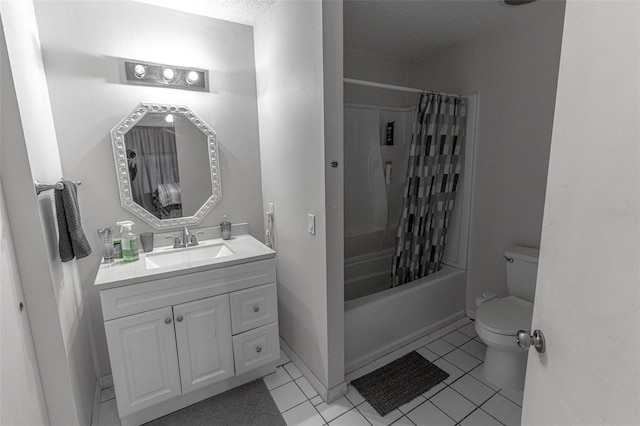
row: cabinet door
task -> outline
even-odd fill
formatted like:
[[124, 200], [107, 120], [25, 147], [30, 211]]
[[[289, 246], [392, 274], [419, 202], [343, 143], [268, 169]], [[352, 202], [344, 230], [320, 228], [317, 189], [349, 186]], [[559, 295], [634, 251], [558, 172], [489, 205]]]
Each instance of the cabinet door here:
[[229, 296], [227, 294], [174, 306], [174, 313], [179, 362], [183, 394], [227, 378], [234, 376], [234, 368], [229, 301]]
[[182, 394], [181, 393], [172, 309], [168, 307], [105, 322], [105, 327], [119, 414], [122, 417]]

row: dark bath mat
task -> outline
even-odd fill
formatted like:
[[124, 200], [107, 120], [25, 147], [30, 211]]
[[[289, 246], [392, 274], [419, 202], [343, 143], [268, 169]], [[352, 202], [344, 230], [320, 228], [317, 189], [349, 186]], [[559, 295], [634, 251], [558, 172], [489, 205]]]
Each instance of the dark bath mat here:
[[175, 412], [147, 423], [144, 426], [208, 426], [212, 425], [235, 426], [287, 426], [262, 379], [259, 379], [217, 395]]
[[439, 368], [414, 351], [366, 375], [351, 382], [351, 383], [373, 408], [382, 416], [407, 403], [447, 378], [450, 375]]

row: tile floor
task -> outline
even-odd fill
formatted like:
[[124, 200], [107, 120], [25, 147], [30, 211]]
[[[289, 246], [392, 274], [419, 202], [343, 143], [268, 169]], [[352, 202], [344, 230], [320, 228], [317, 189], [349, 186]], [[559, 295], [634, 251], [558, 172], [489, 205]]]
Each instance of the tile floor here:
[[[263, 378], [288, 426], [378, 426], [382, 425], [415, 426], [445, 426], [449, 425], [480, 426], [520, 425], [521, 410], [523, 393], [501, 390], [484, 380], [481, 373], [485, 347], [476, 334], [471, 320], [464, 318], [375, 361], [347, 375], [347, 382], [366, 374], [411, 351], [415, 350], [449, 374], [449, 378], [412, 401], [381, 418], [352, 386], [348, 385], [348, 393], [331, 404], [326, 404], [297, 369], [284, 354], [280, 365], [274, 373]], [[109, 399], [101, 403], [99, 426], [119, 426], [114, 399]]]

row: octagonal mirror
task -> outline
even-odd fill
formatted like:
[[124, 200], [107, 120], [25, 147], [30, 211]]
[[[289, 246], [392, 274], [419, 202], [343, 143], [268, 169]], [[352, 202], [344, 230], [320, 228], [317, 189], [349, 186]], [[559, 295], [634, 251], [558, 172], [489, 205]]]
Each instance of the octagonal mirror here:
[[222, 197], [216, 135], [212, 128], [186, 106], [140, 103], [133, 111], [112, 129], [111, 134], [121, 206], [157, 229], [198, 224]]

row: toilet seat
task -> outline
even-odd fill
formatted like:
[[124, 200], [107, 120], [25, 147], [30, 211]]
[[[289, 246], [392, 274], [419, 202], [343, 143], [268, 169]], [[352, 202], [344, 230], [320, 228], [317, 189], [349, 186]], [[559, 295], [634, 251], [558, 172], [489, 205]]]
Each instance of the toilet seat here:
[[533, 312], [533, 303], [527, 301], [513, 296], [508, 296], [503, 298], [494, 299], [481, 304], [478, 308], [476, 314], [476, 323], [486, 330], [490, 332], [502, 335], [514, 336], [520, 330], [524, 330], [529, 331], [531, 327], [532, 316]]

